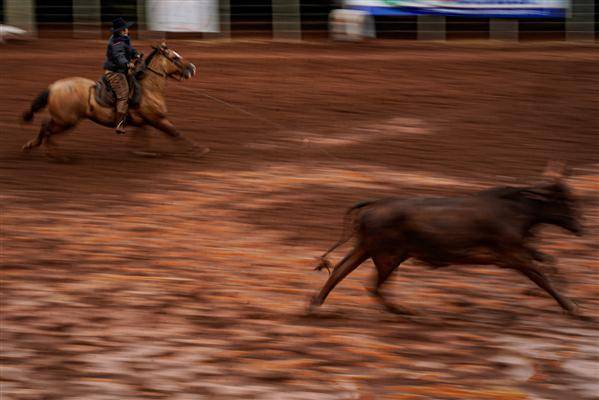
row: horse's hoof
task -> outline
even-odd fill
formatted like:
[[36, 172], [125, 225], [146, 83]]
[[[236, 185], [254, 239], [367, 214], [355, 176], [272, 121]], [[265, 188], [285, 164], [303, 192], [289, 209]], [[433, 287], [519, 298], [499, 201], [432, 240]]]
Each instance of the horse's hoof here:
[[418, 314], [411, 310], [404, 307], [393, 305], [385, 304], [385, 308], [391, 313], [398, 315], [405, 316], [417, 316]]
[[21, 149], [22, 152], [25, 153], [29, 153], [31, 151], [32, 147], [33, 146], [29, 143], [23, 145]]
[[193, 155], [195, 157], [202, 157], [208, 154], [211, 150], [209, 147], [205, 147], [201, 148], [193, 148], [191, 151], [191, 155]]
[[161, 156], [161, 153], [142, 151], [131, 151], [131, 154], [142, 157], [151, 158], [157, 158]]
[[50, 154], [46, 154], [46, 157], [52, 162], [64, 164], [70, 164], [74, 162], [73, 158], [61, 155]]
[[52, 162], [60, 164], [72, 164], [73, 162], [73, 160], [67, 157], [51, 157], [48, 159]]

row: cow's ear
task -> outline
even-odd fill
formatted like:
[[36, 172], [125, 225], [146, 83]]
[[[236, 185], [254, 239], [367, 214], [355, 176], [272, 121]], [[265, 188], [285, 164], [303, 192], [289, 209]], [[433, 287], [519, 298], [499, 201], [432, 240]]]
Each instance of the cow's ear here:
[[557, 182], [561, 181], [566, 175], [566, 163], [561, 161], [550, 161], [547, 165], [543, 174], [543, 177], [550, 181]]

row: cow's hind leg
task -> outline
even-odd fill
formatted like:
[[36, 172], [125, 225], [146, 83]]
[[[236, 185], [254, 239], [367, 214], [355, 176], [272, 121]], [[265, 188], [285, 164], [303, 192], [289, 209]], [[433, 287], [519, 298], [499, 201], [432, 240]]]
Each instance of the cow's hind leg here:
[[409, 310], [393, 304], [387, 300], [381, 292], [382, 285], [386, 282], [393, 272], [406, 258], [404, 255], [377, 255], [372, 257], [372, 258], [377, 270], [374, 281], [374, 286], [370, 291], [373, 296], [389, 311], [398, 314], [405, 314], [410, 315], [414, 313]]
[[311, 299], [310, 309], [322, 305], [328, 295], [339, 282], [343, 280], [346, 276], [354, 270], [368, 258], [367, 252], [359, 246], [358, 246], [345, 256], [334, 269], [328, 279], [319, 293]]

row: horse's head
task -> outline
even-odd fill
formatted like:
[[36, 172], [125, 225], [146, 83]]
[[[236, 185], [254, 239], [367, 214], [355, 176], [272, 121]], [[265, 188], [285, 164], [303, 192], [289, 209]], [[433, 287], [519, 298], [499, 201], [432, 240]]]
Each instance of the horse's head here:
[[188, 79], [196, 74], [197, 70], [196, 66], [192, 63], [184, 59], [180, 54], [173, 50], [168, 48], [165, 42], [163, 42], [157, 46], [152, 46], [153, 51], [146, 61], [146, 65], [149, 67], [159, 69], [159, 72], [163, 74], [167, 77], [176, 77], [180, 79]]

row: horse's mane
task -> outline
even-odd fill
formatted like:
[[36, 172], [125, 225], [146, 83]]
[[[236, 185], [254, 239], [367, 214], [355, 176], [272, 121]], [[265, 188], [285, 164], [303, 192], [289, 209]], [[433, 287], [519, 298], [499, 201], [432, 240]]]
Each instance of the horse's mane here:
[[158, 49], [156, 48], [154, 48], [147, 58], [145, 60], [145, 66], [147, 67], [151, 62], [157, 53]]
[[144, 62], [144, 66], [143, 70], [137, 72], [136, 74], [136, 78], [137, 80], [141, 80], [144, 78], [145, 74], [145, 68], [146, 70], [156, 55], [159, 49], [155, 48], [154, 48], [150, 54], [145, 58]]

